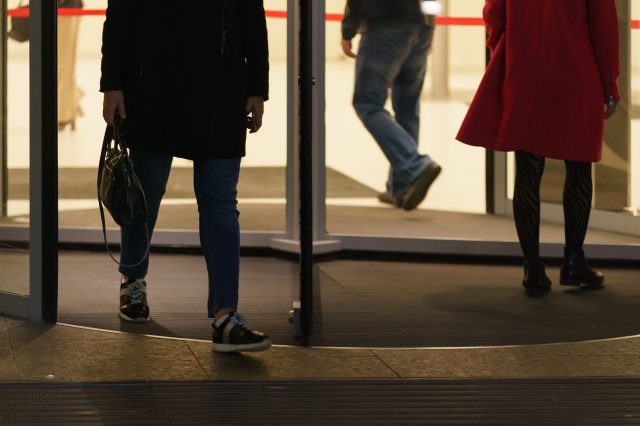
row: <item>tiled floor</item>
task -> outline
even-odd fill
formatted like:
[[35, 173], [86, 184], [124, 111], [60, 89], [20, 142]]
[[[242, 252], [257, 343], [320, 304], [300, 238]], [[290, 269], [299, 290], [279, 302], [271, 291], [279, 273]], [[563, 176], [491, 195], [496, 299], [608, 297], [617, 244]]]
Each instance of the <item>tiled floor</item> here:
[[[134, 416], [137, 424], [218, 424], [462, 424], [599, 424], [639, 424], [640, 335], [596, 341], [495, 347], [383, 348], [342, 348], [277, 345], [264, 353], [216, 354], [207, 338], [208, 322], [202, 314], [204, 285], [190, 285], [205, 282], [203, 261], [197, 256], [154, 256], [154, 306], [161, 325], [170, 325], [185, 307], [191, 309], [190, 317], [203, 319], [194, 330], [193, 322], [182, 329], [166, 330], [177, 336], [201, 328], [205, 335], [202, 340], [150, 336], [67, 325], [52, 326], [0, 316], [0, 424], [70, 424], [71, 420], [93, 424], [128, 424]], [[352, 311], [386, 312], [424, 305], [431, 312], [415, 313], [412, 322], [401, 318], [400, 326], [431, 327], [433, 338], [482, 338], [514, 329], [509, 325], [523, 313], [538, 324], [538, 336], [596, 328], [622, 313], [633, 321], [638, 310], [630, 308], [638, 298], [633, 281], [623, 281], [629, 270], [607, 269], [612, 288], [593, 293], [555, 292], [547, 298], [529, 303], [512, 283], [521, 275], [519, 266], [485, 265], [483, 275], [497, 277], [495, 291], [484, 294], [464, 309], [450, 284], [474, 267], [459, 265], [339, 260], [320, 263], [319, 295], [325, 312], [315, 322], [326, 325]], [[241, 303], [263, 309], [252, 313], [251, 323], [266, 325], [276, 320], [283, 325], [281, 338], [291, 331], [285, 315], [296, 284], [296, 265], [288, 261], [268, 258], [243, 258]], [[66, 274], [60, 309], [69, 316], [100, 310], [105, 318], [116, 318], [117, 302], [113, 266], [103, 254], [62, 252], [61, 269], [73, 272], [73, 265], [82, 264], [86, 274]], [[370, 329], [373, 336], [382, 329], [374, 314], [362, 315], [358, 330]], [[423, 283], [428, 269], [431, 288], [418, 285], [398, 299], [399, 284]], [[382, 286], [399, 272], [405, 282]], [[182, 292], [171, 291], [177, 284], [176, 276], [182, 277]], [[448, 323], [428, 323], [456, 313]], [[239, 405], [252, 408], [236, 413], [233, 409]], [[257, 418], [252, 410], [259, 410], [266, 418]], [[477, 322], [463, 326], [461, 318]], [[587, 310], [593, 318], [581, 320]], [[491, 318], [499, 322], [484, 328]], [[637, 335], [639, 327], [625, 330]], [[567, 324], [556, 320], [561, 313]], [[344, 320], [341, 327], [354, 326]]]
[[[289, 261], [267, 258], [244, 258], [241, 279], [241, 304], [249, 311], [250, 323], [274, 333], [275, 342], [291, 342], [260, 354], [222, 355], [213, 353], [203, 304], [206, 297], [204, 262], [199, 256], [155, 255], [150, 299], [157, 321], [167, 339], [125, 332], [136, 331], [134, 326], [127, 328], [117, 318], [117, 275], [112, 274], [113, 266], [103, 254], [63, 252], [61, 263], [60, 317], [74, 324], [105, 323], [113, 332], [66, 325], [49, 326], [0, 316], [0, 380], [50, 380], [75, 381], [251, 379], [297, 378], [444, 378], [629, 377], [640, 376], [640, 324], [637, 317], [638, 270], [607, 268], [609, 286], [596, 293], [556, 290], [542, 300], [526, 300], [517, 284], [521, 272], [519, 266], [339, 260], [319, 263], [315, 325], [326, 336], [323, 345], [339, 342], [343, 346], [365, 345], [361, 348], [299, 347], [291, 337], [291, 327], [287, 322], [287, 312], [297, 291], [297, 265]], [[382, 333], [388, 327], [407, 334], [408, 340], [399, 343]], [[473, 293], [473, 285], [487, 287], [482, 293]], [[72, 268], [79, 263], [86, 267], [82, 274]], [[518, 344], [528, 342], [559, 342], [555, 344]], [[182, 281], [183, 289], [177, 294], [174, 287]], [[600, 341], [574, 342], [594, 338], [606, 338]], [[472, 273], [477, 282], [463, 280]], [[465, 301], [463, 294], [472, 294], [472, 301]], [[201, 339], [189, 339], [195, 332]]]
[[479, 349], [337, 349], [290, 347], [275, 347], [265, 353], [233, 355], [214, 354], [210, 343], [175, 339], [164, 339], [83, 329], [65, 326], [47, 326], [0, 316], [0, 380], [111, 381], [173, 381], [223, 379], [283, 379], [402, 378], [503, 378], [640, 377], [640, 337], [597, 342]]

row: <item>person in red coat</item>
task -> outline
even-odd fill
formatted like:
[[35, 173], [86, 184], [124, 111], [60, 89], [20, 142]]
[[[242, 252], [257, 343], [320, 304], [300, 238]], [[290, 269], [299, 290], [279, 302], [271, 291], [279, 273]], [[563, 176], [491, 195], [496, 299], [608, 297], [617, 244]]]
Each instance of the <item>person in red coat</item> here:
[[483, 13], [489, 36], [487, 43], [492, 53], [491, 61], [457, 137], [460, 142], [493, 150], [516, 152], [516, 180], [514, 198], [514, 215], [519, 239], [525, 259], [525, 275], [523, 284], [529, 296], [538, 296], [550, 289], [551, 284], [539, 256], [540, 184], [546, 158], [565, 160], [567, 173], [564, 190], [565, 236], [565, 255], [560, 276], [560, 284], [600, 286], [604, 283], [603, 275], [589, 267], [582, 250], [588, 224], [592, 198], [591, 164], [601, 160], [604, 120], [614, 114], [620, 98], [617, 82], [619, 74], [619, 42], [618, 21], [615, 0], [487, 0]]

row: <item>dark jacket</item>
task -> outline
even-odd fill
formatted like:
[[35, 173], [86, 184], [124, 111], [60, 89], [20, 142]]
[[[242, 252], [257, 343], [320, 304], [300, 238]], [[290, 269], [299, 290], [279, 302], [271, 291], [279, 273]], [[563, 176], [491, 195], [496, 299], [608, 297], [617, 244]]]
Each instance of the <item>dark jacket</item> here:
[[342, 38], [345, 40], [351, 40], [359, 32], [404, 25], [425, 23], [431, 26], [435, 24], [434, 18], [425, 16], [422, 12], [420, 6], [421, 0], [348, 0], [342, 25]]
[[245, 155], [246, 125], [245, 105], [248, 96], [260, 96], [268, 100], [268, 47], [265, 14], [262, 0], [200, 0], [181, 5], [177, 3], [154, 0], [109, 0], [103, 34], [101, 91], [124, 90], [126, 112], [125, 129], [128, 142], [131, 147], [195, 160], [211, 158], [238, 158]]

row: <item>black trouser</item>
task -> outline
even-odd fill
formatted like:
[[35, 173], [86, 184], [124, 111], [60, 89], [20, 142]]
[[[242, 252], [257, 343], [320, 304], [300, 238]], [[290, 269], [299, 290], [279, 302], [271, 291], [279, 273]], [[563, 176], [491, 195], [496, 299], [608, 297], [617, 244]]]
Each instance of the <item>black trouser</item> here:
[[[516, 151], [516, 179], [513, 204], [515, 222], [520, 243], [525, 259], [529, 261], [539, 261], [540, 195], [540, 186], [545, 164], [545, 158], [521, 151]], [[578, 251], [582, 250], [586, 234], [590, 214], [592, 198], [592, 188], [591, 163], [565, 161], [566, 171], [566, 178], [564, 188], [563, 201], [565, 224], [565, 243], [568, 250], [573, 251]]]

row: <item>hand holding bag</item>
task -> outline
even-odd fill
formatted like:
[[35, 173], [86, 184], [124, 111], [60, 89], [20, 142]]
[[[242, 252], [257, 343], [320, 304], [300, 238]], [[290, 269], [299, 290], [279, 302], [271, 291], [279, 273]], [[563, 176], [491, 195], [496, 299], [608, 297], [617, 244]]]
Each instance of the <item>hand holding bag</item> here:
[[[150, 249], [150, 244], [147, 226], [147, 206], [143, 188], [134, 171], [132, 162], [126, 144], [123, 122], [119, 115], [115, 115], [115, 125], [106, 129], [99, 163], [97, 184], [98, 188], [98, 198], [105, 244], [112, 259], [121, 266], [132, 267], [140, 265], [146, 258]], [[116, 223], [122, 227], [144, 227], [147, 243], [146, 253], [140, 261], [132, 265], [124, 265], [116, 260], [110, 250], [107, 241], [104, 208], [106, 208]]]

